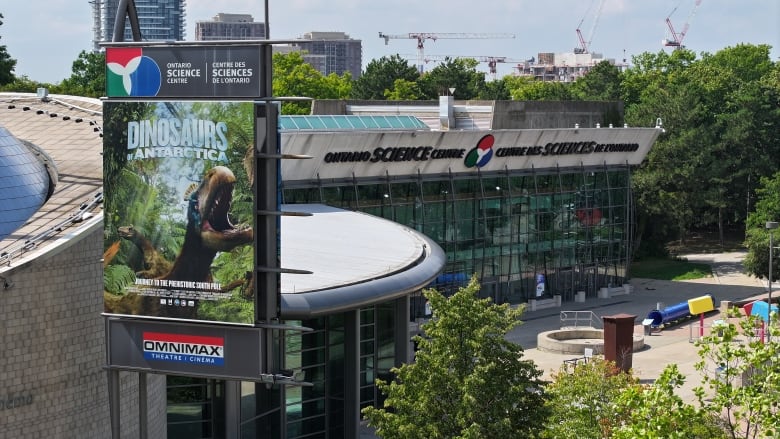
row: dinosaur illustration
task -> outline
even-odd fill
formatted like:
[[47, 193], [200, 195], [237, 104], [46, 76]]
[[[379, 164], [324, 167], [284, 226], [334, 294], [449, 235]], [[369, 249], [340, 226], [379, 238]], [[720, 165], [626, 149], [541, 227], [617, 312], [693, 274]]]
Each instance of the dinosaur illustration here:
[[231, 250], [239, 246], [253, 243], [253, 229], [249, 227], [237, 228], [231, 224], [228, 214], [232, 201], [232, 194], [236, 179], [232, 171], [225, 166], [217, 166], [207, 171], [199, 185], [192, 185], [185, 195], [185, 199], [188, 203], [186, 231], [184, 241], [170, 271], [158, 278], [162, 279], [190, 281], [211, 281], [210, 267], [217, 253]]
[[[175, 259], [172, 263], [163, 256], [138, 228], [131, 225], [117, 228], [119, 236], [132, 242], [143, 256], [143, 269], [136, 272], [137, 278], [177, 281], [212, 282], [211, 267], [218, 252], [227, 252], [243, 245], [251, 245], [255, 237], [251, 226], [236, 227], [231, 222], [229, 216], [236, 179], [232, 171], [222, 165], [207, 170], [200, 183], [193, 183], [184, 194], [187, 208], [184, 240]], [[198, 317], [198, 306], [166, 306], [159, 295], [132, 294], [116, 295], [104, 291], [105, 312], [190, 319]], [[252, 275], [248, 275], [219, 287], [219, 292], [226, 293], [240, 287], [239, 294], [249, 299], [253, 296]], [[104, 265], [108, 265], [118, 250], [118, 241], [106, 250]]]
[[142, 255], [143, 259], [143, 270], [137, 271], [136, 276], [144, 278], [154, 278], [162, 276], [170, 271], [172, 264], [159, 253], [151, 241], [138, 229], [131, 225], [118, 228], [118, 233], [120, 237], [126, 239], [131, 242], [138, 248]]
[[120, 249], [121, 241], [116, 241], [108, 247], [104, 252], [103, 257], [103, 268], [105, 268], [111, 263], [113, 259], [118, 253]]

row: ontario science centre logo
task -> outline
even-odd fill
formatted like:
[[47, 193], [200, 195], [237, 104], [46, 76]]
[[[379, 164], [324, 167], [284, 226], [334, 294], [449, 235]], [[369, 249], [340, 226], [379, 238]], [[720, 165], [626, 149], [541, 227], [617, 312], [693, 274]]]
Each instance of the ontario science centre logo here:
[[464, 160], [465, 166], [469, 168], [473, 167], [480, 168], [484, 166], [489, 162], [493, 155], [493, 151], [492, 147], [495, 141], [493, 134], [487, 134], [480, 139], [475, 147], [468, 152]]
[[148, 56], [144, 56], [142, 48], [106, 48], [106, 62], [107, 72], [106, 83], [108, 96], [156, 96], [160, 89], [162, 80], [161, 71], [156, 62]]

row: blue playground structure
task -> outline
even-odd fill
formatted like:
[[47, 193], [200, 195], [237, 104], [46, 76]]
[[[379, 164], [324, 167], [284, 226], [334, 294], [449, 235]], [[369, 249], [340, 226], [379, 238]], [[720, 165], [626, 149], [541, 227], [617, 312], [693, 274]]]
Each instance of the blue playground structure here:
[[[643, 325], [653, 328], [658, 328], [674, 321], [691, 317], [689, 303], [690, 302], [686, 301], [665, 308], [661, 310], [656, 309], [651, 311], [643, 322]], [[715, 308], [715, 300], [711, 295], [707, 295], [712, 301], [712, 308]]]

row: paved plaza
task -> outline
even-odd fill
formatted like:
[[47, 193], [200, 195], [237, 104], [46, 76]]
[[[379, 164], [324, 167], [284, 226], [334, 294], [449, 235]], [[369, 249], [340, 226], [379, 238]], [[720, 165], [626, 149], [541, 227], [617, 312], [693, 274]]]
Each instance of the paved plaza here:
[[[509, 334], [508, 338], [524, 347], [525, 357], [536, 362], [545, 373], [547, 379], [563, 365], [565, 360], [574, 359], [578, 355], [551, 353], [537, 349], [536, 336], [542, 332], [561, 328], [560, 311], [590, 311], [600, 317], [625, 313], [636, 315], [634, 334], [644, 336], [645, 348], [633, 353], [632, 364], [635, 374], [645, 383], [652, 383], [668, 364], [676, 363], [681, 373], [687, 377], [686, 382], [678, 393], [683, 399], [690, 402], [694, 400], [692, 389], [700, 384], [700, 372], [695, 370], [694, 364], [700, 360], [695, 344], [691, 341], [698, 336], [699, 318], [692, 318], [647, 336], [641, 323], [659, 304], [670, 306], [711, 293], [715, 300], [716, 311], [706, 314], [704, 327], [707, 332], [712, 322], [723, 318], [718, 308], [721, 301], [739, 302], [762, 298], [767, 299], [768, 281], [745, 275], [741, 262], [745, 255], [744, 251], [730, 253], [688, 255], [684, 257], [692, 261], [712, 264], [714, 277], [687, 281], [665, 281], [649, 279], [632, 279], [633, 290], [631, 294], [617, 296], [607, 299], [589, 299], [583, 303], [563, 303], [562, 307], [524, 313], [524, 323]], [[779, 286], [775, 282], [773, 290]]]

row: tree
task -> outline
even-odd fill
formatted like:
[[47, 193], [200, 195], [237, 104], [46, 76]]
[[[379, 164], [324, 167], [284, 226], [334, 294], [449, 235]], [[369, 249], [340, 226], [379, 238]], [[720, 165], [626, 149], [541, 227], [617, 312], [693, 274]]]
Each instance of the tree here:
[[586, 363], [578, 365], [572, 370], [562, 369], [554, 375], [552, 383], [548, 385], [545, 391], [549, 398], [546, 403], [550, 411], [542, 437], [547, 439], [590, 438], [597, 439], [608, 437], [615, 426], [620, 425], [621, 414], [614, 403], [622, 392], [633, 388], [635, 392], [639, 388], [638, 379], [631, 374], [620, 371], [613, 363], [597, 358]]
[[16, 76], [13, 81], [4, 85], [0, 85], [0, 91], [6, 91], [23, 92], [34, 93], [38, 88], [42, 87], [46, 87], [52, 89], [56, 86], [49, 84], [41, 83], [36, 81], [30, 80], [25, 74], [20, 76]]
[[721, 326], [718, 332], [704, 337], [697, 344], [701, 360], [695, 368], [702, 373], [703, 386], [695, 389], [698, 400], [703, 409], [721, 419], [730, 438], [775, 438], [780, 436], [780, 364], [777, 360], [777, 354], [780, 349], [780, 336], [776, 313], [771, 315], [773, 323], [768, 326], [771, 337], [767, 342], [761, 333], [764, 326], [759, 316], [743, 316], [735, 323], [729, 322]]
[[[296, 51], [286, 54], [277, 53], [273, 55], [273, 67], [274, 71], [273, 84], [274, 95], [281, 96], [308, 97], [314, 99], [345, 99], [351, 94], [351, 76], [348, 72], [341, 76], [333, 74], [325, 76], [303, 60], [303, 56]], [[283, 102], [282, 107], [282, 114], [310, 114], [310, 103], [290, 102]]]
[[64, 94], [97, 98], [105, 95], [106, 91], [105, 60], [105, 52], [100, 52], [86, 51], [82, 50], [72, 65], [72, 72], [70, 77], [63, 80], [61, 84], [53, 89], [53, 91]]
[[[419, 79], [420, 75], [416, 68], [408, 63], [408, 61], [396, 54], [389, 57], [383, 57], [378, 60], [372, 60], [367, 66], [361, 76], [354, 81], [352, 89], [352, 98], [356, 99], [377, 100], [383, 100], [387, 99], [388, 91], [390, 96], [400, 96], [406, 93], [403, 91], [396, 91], [394, 86], [399, 85], [405, 86], [408, 82], [415, 82]], [[399, 80], [404, 81], [399, 83]]]
[[576, 80], [572, 86], [572, 95], [579, 100], [614, 101], [621, 99], [620, 92], [621, 75], [618, 67], [606, 60], [597, 64], [589, 71], [584, 75]]
[[541, 81], [530, 79], [531, 80], [521, 82], [510, 87], [512, 99], [516, 100], [531, 101], [535, 100], [546, 101], [553, 101], [572, 100], [571, 88], [570, 84], [556, 81]]
[[476, 99], [487, 100], [509, 100], [511, 97], [506, 79], [505, 77], [501, 79], [498, 79], [485, 83], [485, 87], [479, 93]]
[[385, 89], [385, 98], [388, 100], [394, 101], [417, 100], [420, 93], [418, 88], [416, 82], [404, 80], [405, 79], [396, 79], [392, 89]]
[[741, 45], [721, 50], [713, 55], [704, 53], [699, 61], [691, 51], [677, 50], [670, 54], [646, 54], [634, 58], [636, 66], [624, 72], [621, 90], [626, 102], [626, 122], [633, 126], [648, 126], [660, 117], [666, 132], [654, 145], [641, 169], [634, 174], [643, 242], [669, 241], [662, 236], [649, 237], [648, 232], [659, 233], [658, 227], [642, 229], [641, 223], [651, 223], [667, 227], [674, 237], [683, 241], [690, 230], [717, 226], [722, 240], [726, 227], [743, 224], [755, 200], [755, 187], [761, 176], [768, 176], [777, 168], [772, 166], [780, 160], [780, 84], [777, 64], [770, 61], [767, 46]]
[[449, 94], [449, 89], [454, 89], [454, 99], [465, 100], [475, 99], [485, 88], [485, 73], [477, 71], [478, 61], [471, 58], [446, 58], [443, 62], [424, 74], [419, 80], [418, 84], [424, 99], [435, 100], [440, 96]]
[[623, 421], [619, 423], [614, 423], [614, 430], [611, 437], [615, 439], [726, 439], [726, 433], [721, 426], [717, 416], [683, 401], [675, 392], [684, 382], [685, 378], [680, 372], [676, 364], [669, 364], [652, 385], [626, 387], [615, 400], [612, 410], [618, 412]]
[[510, 308], [507, 304], [495, 305], [488, 299], [478, 299], [478, 280], [474, 276], [468, 285], [461, 288], [448, 299], [434, 289], [423, 292], [430, 302], [433, 313], [432, 319], [422, 327], [425, 336], [416, 338], [419, 348], [415, 362], [393, 369], [396, 378], [391, 382], [377, 381], [378, 387], [387, 397], [382, 408], [368, 407], [363, 410], [365, 417], [381, 438], [483, 438], [536, 437], [546, 416], [541, 372], [532, 361], [523, 359], [522, 347], [506, 340], [505, 335], [518, 324], [523, 308]]
[[[748, 251], [743, 263], [747, 272], [760, 278], [768, 277], [769, 255], [769, 231], [764, 227], [767, 221], [780, 221], [780, 172], [776, 172], [772, 178], [763, 177], [760, 181], [760, 187], [756, 190], [758, 198], [755, 207], [755, 211], [749, 214], [746, 223], [746, 238], [745, 245]], [[775, 250], [777, 257], [773, 257], [773, 274], [777, 273], [775, 279], [780, 278], [780, 251]], [[775, 233], [774, 245], [780, 244], [780, 234]]]
[[[14, 73], [13, 74], [16, 64], [16, 60], [10, 57], [8, 53], [5, 45], [0, 45], [0, 86], [13, 82], [15, 78]], [[2, 20], [4, 15], [0, 14], [0, 27], [3, 23]]]

